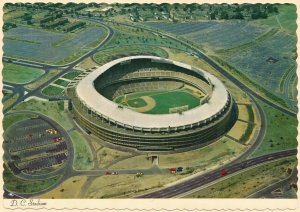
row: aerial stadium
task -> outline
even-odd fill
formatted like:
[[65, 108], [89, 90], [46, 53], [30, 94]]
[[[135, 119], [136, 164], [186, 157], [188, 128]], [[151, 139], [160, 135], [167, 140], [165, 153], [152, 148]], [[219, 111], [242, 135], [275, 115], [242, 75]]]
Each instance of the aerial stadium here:
[[78, 76], [66, 89], [66, 93], [70, 98], [69, 108], [72, 112], [74, 119], [79, 126], [87, 132], [93, 134], [102, 140], [115, 146], [126, 147], [142, 151], [154, 151], [161, 152], [180, 151], [205, 145], [215, 140], [227, 132], [233, 125], [236, 119], [238, 111], [233, 99], [221, 81], [214, 76], [202, 70], [183, 63], [154, 56], [131, 56], [117, 59], [105, 64], [97, 69], [86, 72]]

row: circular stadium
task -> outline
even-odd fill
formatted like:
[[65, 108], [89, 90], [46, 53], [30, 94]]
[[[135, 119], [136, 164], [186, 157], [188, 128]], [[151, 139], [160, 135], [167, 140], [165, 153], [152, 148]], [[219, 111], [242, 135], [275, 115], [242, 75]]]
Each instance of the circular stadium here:
[[74, 118], [80, 127], [104, 141], [117, 146], [127, 147], [143, 151], [178, 151], [195, 148], [202, 146], [215, 140], [228, 131], [233, 125], [236, 119], [237, 111], [233, 99], [221, 81], [209, 73], [186, 64], [154, 56], [131, 56], [114, 60], [94, 70], [88, 71], [78, 76], [68, 87], [66, 92], [70, 99], [69, 109], [73, 112]]

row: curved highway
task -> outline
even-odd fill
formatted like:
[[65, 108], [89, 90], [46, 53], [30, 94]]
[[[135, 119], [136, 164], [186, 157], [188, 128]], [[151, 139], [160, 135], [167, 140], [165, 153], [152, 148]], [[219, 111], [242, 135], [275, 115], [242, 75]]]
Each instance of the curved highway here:
[[[215, 170], [203, 175], [194, 177], [189, 180], [161, 190], [140, 196], [139, 198], [167, 198], [174, 197], [213, 181], [221, 178], [220, 171], [225, 169], [227, 174], [231, 174], [249, 167], [273, 160], [294, 155], [296, 155], [297, 150], [291, 150], [283, 151], [245, 160], [257, 147], [264, 138], [266, 123], [263, 111], [259, 104], [256, 104], [256, 98], [283, 112], [292, 116], [296, 116], [296, 113], [282, 107], [259, 95], [246, 86], [226, 71], [215, 62], [199, 50], [183, 42], [172, 36], [142, 27], [138, 27], [134, 26], [134, 27], [143, 29], [152, 32], [158, 33], [178, 42], [197, 53], [197, 56], [201, 58], [247, 93], [254, 102], [261, 117], [261, 129], [253, 145], [249, 148], [237, 159], [223, 167]], [[4, 111], [5, 113], [14, 106], [28, 97], [36, 94], [44, 87], [54, 80], [71, 70], [78, 63], [86, 58], [91, 56], [101, 49], [105, 43], [109, 42], [114, 33], [113, 29], [106, 25], [102, 21], [98, 21], [109, 29], [109, 35], [93, 50], [70, 64], [62, 66], [55, 66], [34, 62], [10, 59], [10, 62], [25, 63], [21, 65], [41, 66], [45, 68], [65, 68], [62, 72], [46, 82], [34, 90], [27, 93], [27, 94], [20, 96], [15, 103]], [[43, 191], [33, 194], [22, 194], [22, 197], [28, 198], [34, 195], [41, 194], [51, 190], [67, 179], [73, 176], [80, 175], [98, 176], [105, 174], [104, 170], [78, 171], [73, 170], [73, 168], [68, 165], [62, 177], [54, 185]], [[167, 169], [153, 168], [155, 169], [143, 170], [148, 174], [162, 174], [167, 173]], [[120, 172], [120, 174], [127, 173], [135, 173], [139, 170], [125, 170]], [[133, 26], [125, 23], [118, 23], [128, 26]], [[17, 89], [20, 93], [20, 88]], [[6, 60], [9, 58], [3, 58]]]
[[[186, 43], [170, 35], [154, 30], [150, 29], [146, 27], [138, 26], [134, 26], [129, 24], [118, 22], [114, 22], [121, 25], [139, 28], [148, 31], [157, 33], [177, 42], [186, 47], [196, 52], [197, 56], [204, 60], [206, 62], [210, 65], [216, 70], [220, 72], [220, 73], [239, 87], [243, 90], [262, 101], [286, 114], [293, 116], [297, 115], [297, 113], [293, 111], [287, 109], [274, 103], [260, 95], [253, 91], [248, 87], [241, 82], [228, 72], [220, 66], [213, 60], [204, 54], [203, 52], [189, 44]], [[104, 23], [102, 22], [100, 21], [100, 23]]]
[[[193, 179], [178, 184], [176, 185], [165, 188], [158, 191], [147, 194], [137, 197], [138, 198], [169, 198], [174, 197], [192, 190], [209, 183], [216, 180], [220, 179], [225, 174], [228, 175], [259, 164], [274, 160], [290, 156], [293, 156], [297, 154], [297, 149], [292, 149], [294, 150], [290, 150], [269, 154], [265, 155], [247, 160], [231, 165], [220, 168], [206, 174], [192, 178]], [[225, 173], [222, 175], [221, 172]]]

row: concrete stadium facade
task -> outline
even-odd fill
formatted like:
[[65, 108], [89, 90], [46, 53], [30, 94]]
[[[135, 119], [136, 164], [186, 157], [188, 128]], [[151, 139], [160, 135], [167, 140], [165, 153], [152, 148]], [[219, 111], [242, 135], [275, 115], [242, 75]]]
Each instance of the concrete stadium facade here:
[[[233, 125], [237, 116], [237, 110], [233, 99], [221, 81], [214, 76], [202, 70], [186, 64], [162, 58], [151, 56], [132, 56], [118, 59], [110, 62], [94, 70], [89, 71], [79, 76], [67, 87], [66, 92], [70, 99], [70, 105], [75, 120], [84, 130], [95, 135], [104, 141], [117, 146], [132, 148], [142, 151], [178, 151], [195, 148], [209, 143], [227, 132]], [[100, 90], [121, 82], [124, 86], [138, 80], [155, 81], [160, 86], [172, 81], [181, 82], [189, 85], [201, 90], [205, 93], [205, 101], [199, 106], [181, 113], [163, 114], [148, 114], [136, 112], [128, 108], [119, 105], [103, 95], [96, 86], [100, 85]], [[170, 70], [157, 70], [147, 69], [144, 71], [131, 71], [127, 68], [132, 64], [143, 64], [159, 66], [170, 67]], [[121, 76], [115, 73], [121, 67], [126, 67], [129, 72]], [[141, 86], [145, 84], [144, 81], [139, 81]], [[119, 93], [122, 89], [116, 89]], [[129, 88], [125, 86], [128, 92]], [[108, 91], [112, 89], [105, 89]]]

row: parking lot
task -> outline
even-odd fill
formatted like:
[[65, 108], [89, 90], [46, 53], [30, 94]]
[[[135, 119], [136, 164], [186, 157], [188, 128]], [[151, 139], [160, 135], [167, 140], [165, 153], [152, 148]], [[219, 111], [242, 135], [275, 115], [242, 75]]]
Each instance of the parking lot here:
[[5, 161], [12, 172], [16, 174], [23, 172], [27, 174], [36, 174], [48, 172], [61, 168], [68, 156], [67, 144], [66, 137], [52, 124], [41, 118], [37, 116], [37, 118], [28, 119], [17, 123], [12, 126], [5, 132], [4, 139]]

